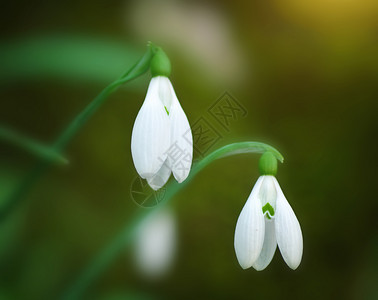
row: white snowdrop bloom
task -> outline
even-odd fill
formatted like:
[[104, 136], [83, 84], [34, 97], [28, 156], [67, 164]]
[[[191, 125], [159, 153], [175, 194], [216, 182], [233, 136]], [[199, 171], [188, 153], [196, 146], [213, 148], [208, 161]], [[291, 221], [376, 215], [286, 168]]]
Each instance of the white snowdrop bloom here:
[[[178, 183], [183, 182], [189, 174], [192, 162], [193, 152], [193, 141], [191, 129], [187, 118], [179, 102], [168, 76], [158, 74], [168, 74], [169, 72], [160, 70], [156, 65], [153, 58], [151, 65], [151, 71], [154, 77], [151, 79], [145, 100], [138, 114], [133, 127], [131, 143], [131, 148], [134, 164], [138, 173], [142, 178], [146, 179], [149, 185], [155, 190], [161, 188], [168, 180], [172, 172]], [[161, 55], [157, 54], [157, 61], [161, 63]]]
[[171, 210], [167, 209], [163, 209], [153, 213], [143, 221], [138, 230], [135, 245], [135, 260], [138, 270], [147, 277], [154, 278], [164, 275], [172, 265], [176, 250], [176, 225], [175, 218]]
[[269, 171], [265, 168], [252, 190], [250, 195], [239, 216], [236, 227], [234, 241], [235, 252], [239, 263], [244, 270], [251, 267], [259, 271], [264, 269], [268, 266], [272, 259], [276, 250], [277, 244], [285, 262], [292, 269], [296, 269], [299, 265], [301, 261], [303, 250], [303, 239], [300, 225], [290, 205], [286, 199], [276, 178], [272, 175], [263, 175], [267, 174], [277, 173]]

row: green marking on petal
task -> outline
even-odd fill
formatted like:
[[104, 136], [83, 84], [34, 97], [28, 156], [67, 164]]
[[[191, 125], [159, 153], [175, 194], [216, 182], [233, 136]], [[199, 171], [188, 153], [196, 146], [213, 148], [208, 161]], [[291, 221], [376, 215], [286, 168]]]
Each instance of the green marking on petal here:
[[169, 116], [169, 112], [166, 106], [164, 106], [164, 107], [166, 111], [168, 116]]
[[266, 203], [262, 208], [263, 214], [269, 219], [274, 216], [275, 212], [274, 213], [274, 208], [268, 203]]

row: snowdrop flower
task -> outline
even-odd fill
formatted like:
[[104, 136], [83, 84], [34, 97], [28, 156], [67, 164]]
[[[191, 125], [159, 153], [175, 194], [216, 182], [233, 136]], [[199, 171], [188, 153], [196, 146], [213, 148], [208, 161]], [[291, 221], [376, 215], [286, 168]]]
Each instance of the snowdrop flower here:
[[154, 212], [143, 221], [138, 230], [135, 243], [135, 260], [138, 270], [147, 277], [154, 278], [164, 275], [172, 265], [176, 250], [176, 223], [175, 218], [171, 210], [167, 209], [164, 209]]
[[135, 121], [132, 133], [131, 146], [132, 155], [135, 167], [140, 177], [144, 178], [153, 189], [157, 190], [163, 186], [168, 180], [172, 172], [176, 180], [180, 183], [186, 179], [189, 173], [191, 167], [193, 152], [193, 147], [192, 134], [188, 120], [178, 100], [168, 76], [170, 75], [170, 63], [168, 58], [162, 50], [158, 49], [151, 61], [151, 72], [153, 77], [150, 82], [145, 100], [139, 112]]
[[244, 270], [251, 267], [259, 271], [264, 269], [268, 266], [272, 259], [276, 250], [277, 244], [285, 262], [290, 268], [295, 270], [299, 265], [301, 261], [303, 249], [303, 240], [300, 225], [291, 207], [285, 197], [275, 177], [277, 169], [277, 160], [271, 152], [265, 152], [261, 157], [259, 165], [261, 175], [254, 186], [252, 191], [239, 216], [236, 227], [234, 241], [235, 252], [239, 263]]

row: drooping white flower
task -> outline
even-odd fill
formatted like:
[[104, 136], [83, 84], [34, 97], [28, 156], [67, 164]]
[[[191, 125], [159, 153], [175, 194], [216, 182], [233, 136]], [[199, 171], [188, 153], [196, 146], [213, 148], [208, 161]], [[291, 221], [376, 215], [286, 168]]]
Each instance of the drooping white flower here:
[[180, 183], [186, 179], [189, 173], [191, 167], [193, 152], [192, 132], [187, 118], [178, 100], [170, 80], [165, 76], [156, 76], [151, 79], [145, 100], [136, 118], [133, 129], [131, 143], [131, 148], [134, 164], [138, 173], [142, 178], [146, 179], [149, 185], [155, 190], [161, 188], [168, 180], [172, 172], [177, 181]]
[[300, 225], [291, 207], [286, 199], [276, 178], [272, 175], [264, 175], [259, 177], [252, 191], [239, 216], [236, 227], [234, 239], [234, 245], [237, 258], [239, 263], [244, 270], [251, 267], [259, 271], [266, 268], [273, 258], [277, 244], [285, 262], [292, 269], [296, 269], [299, 265], [301, 261], [303, 250], [303, 239]]
[[158, 277], [164, 275], [172, 265], [175, 256], [176, 248], [176, 223], [174, 215], [170, 209], [164, 209], [159, 211], [154, 212], [143, 221], [138, 229], [135, 244], [135, 260], [138, 270], [144, 275], [150, 277]]

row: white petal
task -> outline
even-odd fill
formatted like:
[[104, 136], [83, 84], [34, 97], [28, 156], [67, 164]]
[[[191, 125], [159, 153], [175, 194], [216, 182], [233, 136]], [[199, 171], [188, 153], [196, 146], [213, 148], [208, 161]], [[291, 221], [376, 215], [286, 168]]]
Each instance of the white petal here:
[[176, 225], [173, 213], [169, 209], [165, 209], [153, 213], [145, 219], [138, 230], [136, 239], [135, 250], [137, 267], [143, 274], [151, 277], [155, 277], [161, 275], [167, 271], [172, 264], [175, 252], [176, 244]]
[[154, 78], [158, 83], [158, 94], [159, 98], [162, 103], [166, 108], [168, 112], [170, 112], [173, 99], [175, 93], [173, 92], [172, 94], [172, 85], [168, 77], [162, 76], [158, 76]]
[[259, 190], [262, 182], [262, 176], [257, 181], [250, 195], [239, 216], [236, 227], [234, 239], [234, 245], [237, 258], [239, 263], [244, 270], [252, 266], [258, 258], [262, 250], [264, 238], [265, 226], [261, 203], [258, 197]]
[[132, 133], [131, 148], [134, 164], [139, 175], [143, 178], [151, 177], [160, 169], [166, 159], [167, 155], [166, 152], [169, 147], [170, 139], [169, 118], [162, 103], [159, 98], [158, 91], [159, 86], [157, 78], [152, 78], [148, 90], [145, 100], [139, 112], [135, 121]]
[[277, 193], [274, 181], [275, 177], [270, 175], [265, 175], [264, 174], [263, 179], [259, 193], [259, 197], [263, 207], [268, 203], [271, 205], [274, 210], [276, 209], [276, 205]]
[[260, 271], [266, 268], [272, 260], [277, 247], [277, 244], [275, 232], [275, 225], [273, 220], [267, 220], [265, 217], [265, 233], [263, 245], [260, 255], [257, 260], [253, 265], [253, 268], [257, 270], [258, 271]]
[[147, 178], [146, 178], [148, 183], [152, 189], [157, 190], [164, 186], [166, 182], [167, 182], [170, 176], [171, 172], [171, 170], [168, 164], [167, 160], [166, 160], [160, 169], [154, 176]]
[[300, 225], [291, 207], [285, 197], [276, 179], [275, 181], [277, 192], [276, 212], [275, 217], [275, 225], [277, 241], [280, 251], [286, 263], [290, 268], [295, 269], [298, 267], [301, 261], [303, 250], [303, 240]]
[[193, 153], [193, 141], [191, 129], [187, 118], [176, 96], [173, 88], [168, 78], [166, 78], [166, 83], [170, 86], [172, 98], [172, 101], [169, 112], [171, 134], [170, 141], [170, 147], [168, 152], [168, 156], [174, 177], [180, 183], [184, 181], [188, 176], [191, 168]]

